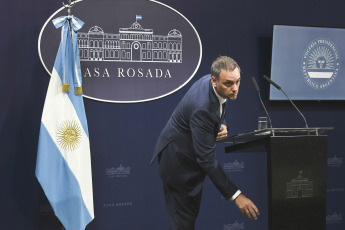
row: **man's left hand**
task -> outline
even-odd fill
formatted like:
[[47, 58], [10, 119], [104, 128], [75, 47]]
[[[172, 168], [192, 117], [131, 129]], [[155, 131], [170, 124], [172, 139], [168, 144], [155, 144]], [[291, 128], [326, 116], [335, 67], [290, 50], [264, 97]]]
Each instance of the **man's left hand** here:
[[218, 141], [222, 140], [226, 138], [228, 134], [227, 126], [224, 124], [222, 124], [220, 128], [220, 130], [217, 136], [216, 141]]
[[256, 220], [259, 218], [256, 216], [260, 215], [258, 208], [257, 208], [253, 202], [242, 194], [240, 194], [235, 200], [235, 202], [237, 206], [243, 214], [243, 215], [247, 217], [251, 220]]

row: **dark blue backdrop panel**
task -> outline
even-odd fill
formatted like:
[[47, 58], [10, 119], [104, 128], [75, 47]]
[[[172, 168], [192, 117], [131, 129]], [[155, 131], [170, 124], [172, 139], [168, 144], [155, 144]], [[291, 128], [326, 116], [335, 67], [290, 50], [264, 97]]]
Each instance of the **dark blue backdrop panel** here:
[[[195, 77], [184, 87], [175, 93], [161, 99], [143, 103], [129, 104], [117, 104], [97, 102], [89, 99], [84, 100], [89, 127], [91, 147], [94, 194], [95, 218], [86, 229], [102, 230], [125, 229], [167, 229], [167, 220], [164, 203], [163, 190], [157, 172], [157, 164], [150, 166], [149, 163], [156, 139], [176, 105], [193, 82], [210, 72], [210, 65], [214, 58], [221, 54], [230, 56], [237, 60], [242, 69], [242, 79], [239, 98], [229, 104], [227, 118], [230, 135], [250, 131], [256, 128], [258, 116], [264, 115], [250, 78], [255, 75], [275, 127], [303, 127], [303, 120], [294, 110], [288, 102], [268, 102], [269, 87], [261, 76], [270, 72], [272, 29], [275, 24], [345, 28], [345, 20], [341, 20], [345, 7], [342, 0], [331, 0], [326, 3], [302, 0], [293, 0], [288, 3], [277, 1], [227, 1], [223, 0], [205, 1], [190, 0], [187, 5], [185, 1], [161, 0], [171, 6], [187, 17], [195, 27], [199, 34], [203, 45], [203, 59]], [[1, 40], [0, 129], [0, 170], [2, 214], [0, 220], [0, 229], [59, 229], [59, 225], [34, 175], [39, 128], [42, 110], [49, 79], [39, 60], [37, 53], [37, 39], [40, 30], [47, 18], [62, 6], [60, 1], [25, 1], [15, 0], [5, 2], [4, 11], [0, 16], [2, 23]], [[243, 217], [234, 204], [224, 200], [209, 180], [206, 181], [197, 229], [242, 229], [267, 229], [267, 189], [265, 185], [266, 162], [265, 153], [224, 154], [224, 144], [219, 144], [217, 151], [220, 164], [225, 168], [229, 177], [239, 186], [242, 191], [256, 203], [262, 212], [257, 222], [251, 222]], [[300, 102], [296, 103], [305, 114], [310, 126], [332, 126], [336, 128], [329, 133], [329, 143], [327, 203], [327, 230], [343, 229], [345, 224], [343, 217], [345, 213], [344, 191], [345, 183], [341, 176], [345, 174], [343, 159], [345, 155], [344, 141], [345, 131], [345, 103], [332, 102]], [[240, 163], [238, 170], [231, 170], [230, 164]]]

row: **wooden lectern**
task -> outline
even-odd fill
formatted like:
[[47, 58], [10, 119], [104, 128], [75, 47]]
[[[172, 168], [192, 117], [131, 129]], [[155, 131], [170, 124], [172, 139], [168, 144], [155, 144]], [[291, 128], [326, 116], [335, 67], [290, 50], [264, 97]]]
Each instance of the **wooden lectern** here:
[[268, 224], [270, 230], [322, 230], [326, 229], [326, 208], [327, 164], [327, 136], [319, 134], [334, 128], [271, 128], [233, 136], [227, 139], [225, 143], [232, 144], [224, 148], [226, 153], [239, 152], [254, 152], [258, 150], [262, 151], [263, 149], [267, 151], [268, 211]]

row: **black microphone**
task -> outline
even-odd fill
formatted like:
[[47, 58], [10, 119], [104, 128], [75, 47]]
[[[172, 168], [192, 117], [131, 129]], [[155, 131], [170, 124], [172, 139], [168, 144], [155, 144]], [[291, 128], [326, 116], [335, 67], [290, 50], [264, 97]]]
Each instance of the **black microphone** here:
[[262, 105], [267, 116], [269, 120], [270, 126], [270, 128], [274, 128], [272, 126], [271, 119], [262, 100], [260, 93], [260, 90], [258, 85], [254, 77], [252, 77], [252, 80], [257, 92], [258, 92], [259, 98]]
[[302, 117], [304, 120], [306, 128], [310, 128], [309, 127], [307, 123], [306, 118], [304, 116], [293, 102], [284, 91], [281, 87], [265, 75], [263, 75], [263, 78], [278, 89], [279, 90], [282, 92], [283, 92], [286, 97], [291, 103], [299, 113]]
[[265, 75], [263, 75], [263, 78], [278, 89], [278, 90], [282, 90], [280, 86], [273, 81]]

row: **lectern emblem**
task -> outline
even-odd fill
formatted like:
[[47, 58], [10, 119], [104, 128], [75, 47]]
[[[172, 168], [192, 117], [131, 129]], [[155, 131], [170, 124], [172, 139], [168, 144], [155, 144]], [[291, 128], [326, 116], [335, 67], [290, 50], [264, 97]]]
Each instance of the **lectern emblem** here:
[[309, 181], [308, 178], [304, 178], [303, 175], [303, 171], [300, 171], [298, 176], [290, 181], [286, 183], [286, 198], [300, 198], [313, 197], [313, 181]]
[[338, 74], [340, 65], [339, 64], [339, 53], [335, 45], [330, 40], [326, 39], [314, 39], [308, 46], [303, 55], [302, 66], [303, 76], [305, 80], [309, 86], [315, 89], [324, 89], [330, 86], [335, 80]]

